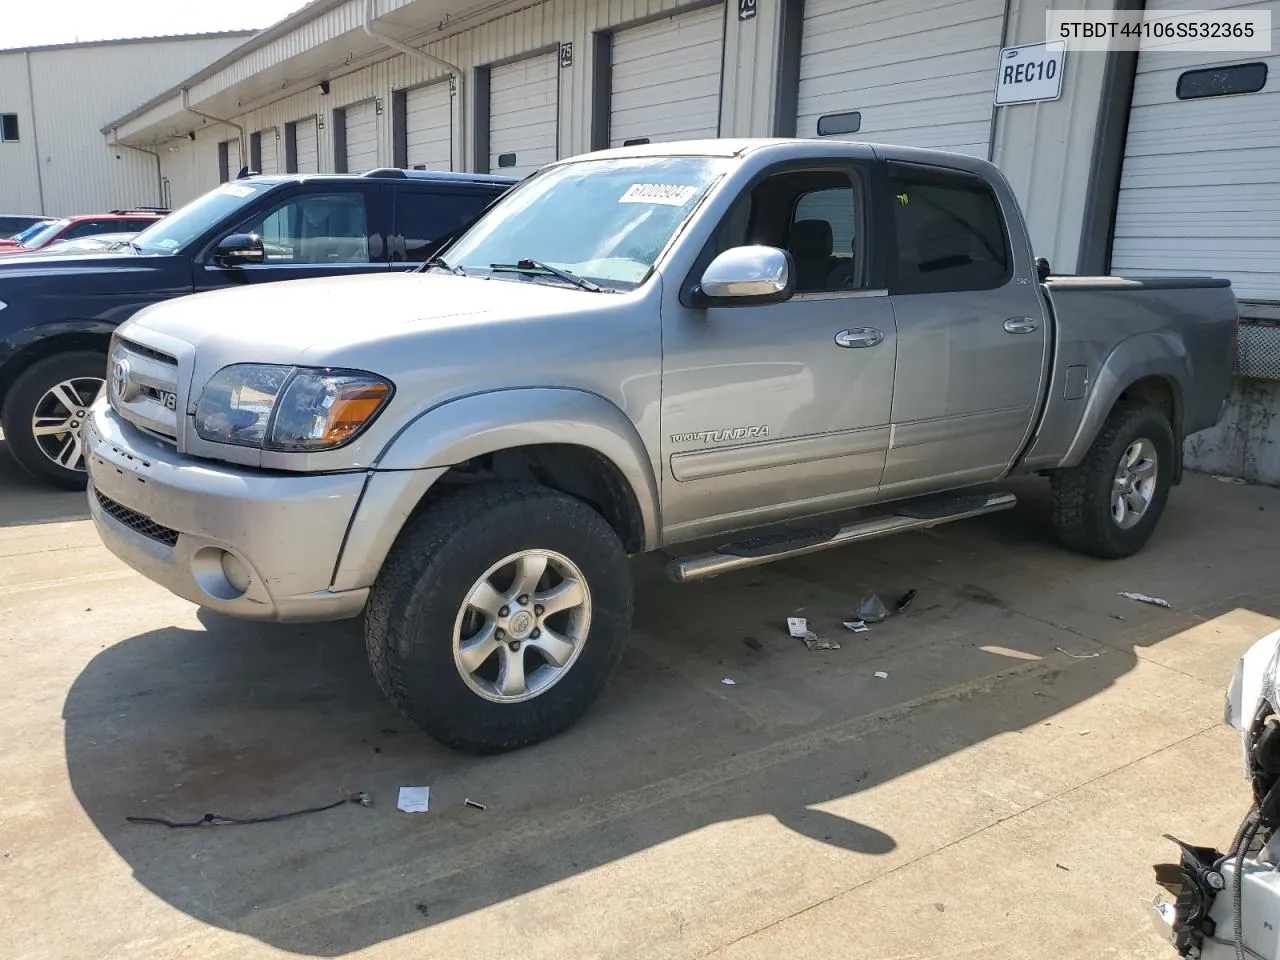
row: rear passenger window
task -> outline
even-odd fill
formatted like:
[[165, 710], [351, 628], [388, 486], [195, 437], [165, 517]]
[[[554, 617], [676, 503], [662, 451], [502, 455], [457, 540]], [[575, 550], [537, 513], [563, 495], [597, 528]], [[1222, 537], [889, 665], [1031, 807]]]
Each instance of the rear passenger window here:
[[443, 240], [473, 219], [497, 196], [485, 191], [450, 193], [399, 190], [397, 194], [395, 208], [396, 232], [402, 239], [403, 247], [400, 252], [406, 261], [422, 262], [430, 258], [440, 247]]
[[1008, 243], [998, 202], [989, 186], [975, 176], [947, 170], [903, 164], [889, 164], [891, 201], [894, 214], [897, 248], [891, 287], [893, 294], [931, 293], [993, 289], [1007, 282], [1011, 273]]

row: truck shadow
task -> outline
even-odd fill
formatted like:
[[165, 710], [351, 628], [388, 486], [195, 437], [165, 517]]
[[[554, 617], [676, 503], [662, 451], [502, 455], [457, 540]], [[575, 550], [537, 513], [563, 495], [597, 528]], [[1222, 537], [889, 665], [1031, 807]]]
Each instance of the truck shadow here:
[[[479, 759], [446, 751], [419, 733], [385, 703], [368, 673], [358, 624], [288, 627], [240, 623], [201, 613], [204, 630], [163, 628], [104, 649], [86, 667], [69, 691], [64, 708], [67, 764], [75, 794], [97, 828], [144, 888], [194, 918], [294, 953], [337, 956], [515, 899], [720, 824], [764, 816], [846, 857], [881, 859], [909, 840], [885, 826], [824, 809], [999, 735], [1033, 727], [1105, 690], [1135, 666], [1134, 649], [1197, 623], [1193, 615], [1122, 605], [1125, 621], [1108, 615], [1121, 565], [1102, 566], [1062, 554], [1047, 541], [1035, 506], [942, 532], [906, 537], [879, 550], [839, 550], [682, 588], [665, 582], [656, 559], [637, 560], [637, 623], [633, 647], [601, 701], [578, 726], [558, 738], [515, 754]], [[270, 815], [320, 805], [361, 789], [374, 795], [371, 810], [351, 804], [285, 822], [183, 830], [126, 823], [126, 816]], [[908, 612], [857, 638], [832, 632], [868, 586], [890, 599], [910, 587], [919, 591]], [[844, 641], [840, 651], [810, 652], [783, 632], [783, 618], [800, 608], [818, 631]], [[1195, 555], [1195, 517], [1172, 523], [1159, 557]], [[394, 809], [399, 785], [431, 786], [431, 813], [412, 817]], [[1001, 597], [1010, 584], [1041, 568], [1049, 579], [1033, 616], [1026, 596]], [[1084, 597], [1071, 635], [1051, 625], [1072, 589]], [[1102, 655], [1076, 661], [1055, 650], [1066, 641]], [[744, 868], [730, 854], [717, 868], [730, 885]]]

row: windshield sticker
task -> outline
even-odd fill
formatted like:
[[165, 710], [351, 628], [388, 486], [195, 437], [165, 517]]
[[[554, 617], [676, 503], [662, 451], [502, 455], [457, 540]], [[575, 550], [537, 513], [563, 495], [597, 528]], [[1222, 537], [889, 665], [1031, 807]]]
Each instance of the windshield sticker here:
[[630, 185], [619, 199], [618, 203], [643, 203], [676, 206], [685, 206], [699, 190], [694, 186], [671, 184], [652, 184], [638, 183]]
[[228, 185], [224, 185], [222, 192], [229, 195], [239, 198], [244, 198], [253, 195], [255, 192], [254, 188], [246, 186]]

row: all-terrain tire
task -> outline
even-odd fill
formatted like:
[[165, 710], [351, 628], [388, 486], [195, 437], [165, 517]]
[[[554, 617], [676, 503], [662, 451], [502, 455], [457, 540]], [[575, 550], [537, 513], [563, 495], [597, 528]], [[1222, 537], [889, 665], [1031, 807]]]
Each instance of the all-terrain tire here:
[[[74, 414], [86, 409], [93, 398], [93, 380], [99, 385], [106, 379], [107, 358], [103, 353], [92, 351], [76, 351], [52, 355], [34, 363], [15, 380], [4, 402], [3, 427], [6, 442], [15, 459], [31, 476], [55, 486], [70, 490], [83, 490], [88, 483], [77, 435], [48, 435], [38, 439], [32, 429], [38, 405], [45, 414], [60, 415], [64, 406], [46, 398], [50, 390], [63, 383], [77, 385], [82, 403], [66, 413]], [[58, 457], [64, 449], [76, 461], [72, 467], [61, 465], [49, 456]], [[83, 417], [74, 417], [77, 434]]]
[[[1167, 502], [1174, 471], [1175, 442], [1171, 425], [1166, 415], [1152, 405], [1138, 402], [1117, 403], [1082, 462], [1075, 467], [1056, 470], [1051, 475], [1052, 523], [1060, 543], [1073, 551], [1106, 559], [1124, 558], [1138, 552], [1147, 542], [1158, 523]], [[1135, 525], [1124, 529], [1114, 518], [1112, 497], [1121, 460], [1133, 444], [1140, 440], [1149, 441], [1156, 451], [1155, 485], [1148, 506]]]
[[[373, 586], [364, 619], [368, 658], [380, 688], [402, 712], [429, 735], [448, 746], [472, 753], [497, 753], [529, 745], [556, 734], [577, 720], [596, 699], [621, 659], [628, 640], [632, 613], [632, 585], [627, 555], [615, 532], [596, 511], [581, 501], [551, 489], [529, 484], [491, 483], [455, 492], [427, 508], [405, 526]], [[479, 695], [468, 685], [454, 655], [454, 628], [469, 591], [493, 564], [524, 550], [551, 550], [575, 563], [586, 583], [591, 604], [590, 623], [580, 652], [557, 682], [531, 698], [520, 702], [495, 702]]]

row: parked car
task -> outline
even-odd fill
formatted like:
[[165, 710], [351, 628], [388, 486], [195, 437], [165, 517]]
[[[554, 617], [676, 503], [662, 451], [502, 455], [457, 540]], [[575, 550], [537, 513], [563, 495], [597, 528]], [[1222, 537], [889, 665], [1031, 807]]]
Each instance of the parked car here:
[[9, 255], [29, 253], [44, 249], [56, 242], [74, 240], [103, 234], [127, 231], [136, 232], [144, 229], [163, 218], [163, 214], [148, 212], [136, 212], [80, 216], [51, 221], [36, 229], [29, 229], [18, 236], [5, 240], [0, 240], [0, 255]]
[[1280, 630], [1262, 637], [1240, 658], [1227, 692], [1225, 719], [1242, 736], [1245, 779], [1250, 785], [1253, 800], [1228, 851], [1196, 846], [1166, 835], [1179, 849], [1178, 862], [1156, 865], [1156, 880], [1175, 897], [1174, 901], [1154, 900], [1157, 927], [1182, 956], [1214, 960], [1235, 960], [1243, 955], [1257, 960], [1280, 960], [1280, 872], [1280, 844], [1276, 828], [1280, 828]]
[[48, 218], [38, 216], [22, 215], [0, 215], [0, 239], [7, 239], [34, 226], [49, 222]]
[[84, 412], [104, 382], [108, 343], [115, 326], [146, 305], [189, 293], [286, 279], [417, 268], [449, 234], [471, 220], [516, 180], [479, 175], [381, 170], [362, 176], [302, 176], [254, 177], [222, 185], [156, 223], [116, 250], [0, 258], [0, 416], [9, 450], [30, 474], [71, 490], [85, 486], [80, 430]]
[[105, 250], [128, 243], [137, 236], [137, 232], [122, 232], [105, 234], [68, 240], [57, 240], [40, 250], [39, 253], [48, 256], [84, 251]]
[[123, 560], [180, 596], [233, 616], [280, 620], [336, 619], [364, 613], [369, 658], [382, 690], [424, 730], [450, 746], [488, 753], [530, 744], [571, 724], [597, 696], [625, 649], [633, 604], [627, 556], [714, 537], [720, 546], [672, 560], [671, 576], [685, 582], [811, 551], [1010, 508], [1013, 494], [969, 490], [1021, 472], [1050, 475], [1056, 533], [1067, 547], [1103, 558], [1132, 555], [1148, 540], [1180, 475], [1183, 438], [1218, 421], [1229, 390], [1238, 306], [1225, 279], [1050, 278], [1036, 259], [1008, 182], [987, 162], [941, 152], [851, 143], [726, 140], [630, 147], [552, 164], [517, 187], [447, 249], [428, 274], [307, 281], [222, 292], [153, 306], [120, 328], [112, 341], [109, 395], [92, 407], [87, 435], [90, 508], [104, 543]]

